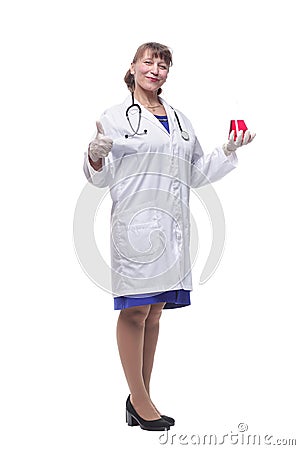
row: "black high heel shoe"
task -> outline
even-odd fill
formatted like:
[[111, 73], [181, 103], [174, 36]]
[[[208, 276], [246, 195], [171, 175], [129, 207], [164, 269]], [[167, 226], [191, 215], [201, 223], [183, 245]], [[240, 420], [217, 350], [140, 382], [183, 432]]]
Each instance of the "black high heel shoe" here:
[[161, 419], [162, 418], [167, 421], [169, 422], [170, 426], [174, 426], [175, 425], [175, 421], [174, 418], [164, 415], [161, 415]]
[[[174, 426], [175, 424], [175, 419], [171, 417], [165, 415], [161, 415], [161, 418], [169, 422], [170, 426]], [[140, 425], [137, 422], [136, 423], [131, 426]], [[130, 400], [130, 396], [129, 394], [129, 398]]]
[[130, 400], [130, 395], [129, 395], [126, 402], [126, 421], [128, 426], [132, 426], [139, 425], [143, 430], [152, 431], [160, 431], [169, 430], [171, 425], [168, 421], [162, 418], [154, 420], [146, 420], [141, 417], [136, 411], [133, 406]]

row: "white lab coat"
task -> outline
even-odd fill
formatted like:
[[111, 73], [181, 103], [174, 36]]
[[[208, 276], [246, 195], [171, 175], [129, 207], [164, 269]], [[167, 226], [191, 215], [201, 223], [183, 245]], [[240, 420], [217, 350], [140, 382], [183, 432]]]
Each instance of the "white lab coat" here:
[[[139, 132], [147, 130], [147, 134], [126, 138], [126, 134], [132, 134], [125, 112], [131, 104], [131, 94], [123, 103], [112, 107], [105, 111], [100, 118], [106, 135], [113, 140], [112, 150], [104, 161], [104, 168], [99, 172], [94, 170], [89, 163], [87, 151], [84, 155], [84, 172], [89, 182], [98, 187], [104, 188], [109, 186], [112, 200], [110, 249], [111, 253], [111, 283], [113, 296], [146, 294], [178, 289], [193, 290], [190, 255], [190, 225], [189, 202], [190, 187], [199, 187], [218, 180], [235, 168], [238, 162], [235, 153], [227, 157], [220, 146], [209, 154], [204, 154], [189, 120], [180, 111], [176, 110], [183, 130], [189, 132], [189, 141], [183, 140], [172, 108], [161, 98], [168, 117], [170, 134], [152, 113], [140, 105], [142, 110]], [[138, 113], [131, 109], [129, 115], [134, 129], [138, 122]]]

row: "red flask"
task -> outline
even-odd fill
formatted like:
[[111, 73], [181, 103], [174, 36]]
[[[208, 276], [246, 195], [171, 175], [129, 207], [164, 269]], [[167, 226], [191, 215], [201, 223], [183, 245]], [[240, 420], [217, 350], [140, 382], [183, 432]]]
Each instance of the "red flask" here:
[[242, 130], [244, 136], [245, 131], [248, 129], [244, 121], [242, 120], [232, 120], [230, 121], [230, 125], [229, 136], [232, 130], [233, 131], [234, 130], [234, 139], [235, 141], [237, 137], [237, 133]]

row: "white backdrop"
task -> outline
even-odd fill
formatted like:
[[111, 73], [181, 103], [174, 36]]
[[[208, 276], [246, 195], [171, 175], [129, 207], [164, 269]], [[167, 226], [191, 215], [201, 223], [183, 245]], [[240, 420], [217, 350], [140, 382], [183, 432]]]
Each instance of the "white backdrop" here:
[[[151, 2], [81, 1], [54, 0], [46, 2], [15, 0], [2, 7], [0, 28], [2, 48], [1, 93], [1, 188], [2, 195], [1, 246], [2, 265], [1, 298], [1, 422], [0, 445], [3, 449], [93, 449], [181, 447], [179, 435], [206, 434], [238, 434], [238, 423], [246, 423], [250, 434], [272, 435], [277, 438], [295, 438], [299, 429], [295, 406], [299, 404], [299, 319], [298, 257], [299, 253], [298, 175], [299, 155], [299, 27], [295, 1], [192, 0]], [[239, 168], [214, 185], [226, 216], [226, 249], [218, 270], [205, 285], [197, 284], [210, 244], [210, 226], [204, 210], [192, 195], [191, 202], [192, 212], [198, 220], [202, 248], [193, 272], [192, 306], [163, 314], [152, 384], [152, 396], [159, 409], [176, 418], [173, 443], [162, 444], [157, 433], [148, 433], [125, 425], [125, 402], [128, 392], [116, 345], [115, 330], [118, 312], [114, 311], [111, 295], [102, 291], [86, 276], [77, 259], [72, 237], [73, 215], [77, 200], [86, 182], [82, 169], [83, 154], [95, 129], [95, 122], [105, 108], [122, 101], [128, 92], [122, 79], [139, 44], [156, 40], [173, 48], [174, 64], [163, 92], [164, 98], [191, 118], [205, 153], [225, 141], [230, 118], [242, 118], [258, 135], [251, 145], [238, 151]], [[101, 250], [108, 256], [110, 204], [107, 200], [106, 213], [96, 218], [95, 231]], [[229, 443], [222, 448], [233, 448]]]

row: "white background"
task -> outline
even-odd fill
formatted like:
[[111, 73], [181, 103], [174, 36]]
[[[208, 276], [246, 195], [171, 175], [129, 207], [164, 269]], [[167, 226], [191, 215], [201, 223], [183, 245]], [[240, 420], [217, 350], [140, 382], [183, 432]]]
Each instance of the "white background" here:
[[[174, 447], [181, 448], [179, 434], [235, 434], [240, 421], [248, 424], [250, 434], [269, 434], [279, 438], [299, 438], [299, 406], [299, 287], [299, 196], [299, 25], [296, 1], [198, 1], [194, 0], [149, 2], [139, 1], [11, 1], [2, 7], [0, 18], [1, 50], [1, 252], [2, 260], [1, 303], [1, 392], [0, 445], [2, 449], [71, 449], [160, 448], [159, 433], [148, 433], [125, 425], [125, 402], [128, 392], [116, 345], [115, 330], [118, 312], [113, 310], [112, 297], [94, 284], [83, 271], [77, 259], [72, 236], [73, 216], [77, 200], [86, 182], [82, 169], [83, 154], [95, 129], [95, 121], [105, 108], [122, 101], [128, 92], [122, 79], [139, 44], [156, 40], [173, 48], [174, 64], [163, 92], [164, 98], [190, 118], [206, 154], [226, 139], [230, 118], [244, 118], [249, 128], [257, 132], [255, 141], [238, 152], [239, 168], [214, 185], [226, 214], [227, 236], [225, 252], [218, 270], [206, 284], [199, 286], [198, 281], [209, 249], [210, 227], [205, 211], [192, 195], [191, 211], [198, 220], [202, 249], [193, 271], [192, 306], [163, 313], [152, 384], [152, 397], [158, 408], [176, 419]], [[110, 203], [96, 225], [103, 228], [102, 251], [108, 252]]]

